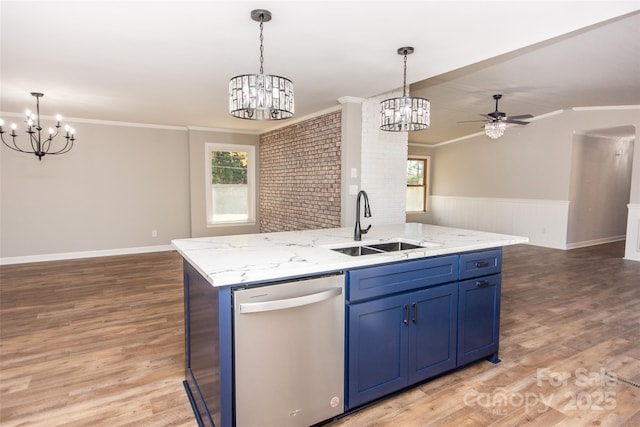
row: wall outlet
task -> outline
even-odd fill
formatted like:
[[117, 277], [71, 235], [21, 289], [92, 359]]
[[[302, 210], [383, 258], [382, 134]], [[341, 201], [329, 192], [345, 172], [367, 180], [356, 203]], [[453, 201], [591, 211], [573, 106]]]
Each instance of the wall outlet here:
[[151, 237], [157, 237], [158, 235], [157, 229], [156, 231], [155, 229], [151, 231]]

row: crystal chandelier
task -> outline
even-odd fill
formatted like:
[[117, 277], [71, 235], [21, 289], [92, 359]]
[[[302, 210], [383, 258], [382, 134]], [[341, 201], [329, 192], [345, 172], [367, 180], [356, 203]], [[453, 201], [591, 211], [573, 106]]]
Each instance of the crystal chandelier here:
[[506, 123], [498, 120], [499, 121], [493, 121], [486, 123], [484, 127], [486, 135], [490, 138], [494, 140], [500, 138], [504, 134], [506, 127]]
[[65, 141], [64, 145], [58, 146], [53, 142], [59, 133], [61, 117], [58, 113], [56, 117], [55, 131], [51, 126], [48, 130], [48, 136], [44, 140], [41, 134], [42, 128], [40, 120], [39, 99], [45, 95], [43, 93], [31, 92], [31, 95], [36, 98], [36, 112], [33, 113], [29, 110], [26, 111], [26, 118], [27, 128], [26, 132], [29, 136], [30, 141], [30, 145], [25, 148], [18, 145], [17, 140], [16, 125], [11, 123], [11, 143], [6, 141], [4, 135], [7, 132], [3, 130], [4, 121], [0, 118], [0, 137], [5, 145], [12, 150], [24, 153], [34, 154], [40, 160], [47, 154], [53, 155], [66, 153], [72, 149], [75, 139], [75, 131], [67, 125], [65, 127]]
[[251, 11], [251, 18], [260, 23], [260, 69], [259, 74], [249, 74], [234, 76], [229, 83], [229, 109], [232, 116], [239, 118], [253, 120], [278, 120], [290, 118], [294, 113], [294, 89], [292, 81], [283, 77], [263, 73], [263, 23], [270, 21], [272, 16], [269, 11], [261, 9]]
[[407, 55], [414, 53], [414, 47], [402, 47], [397, 50], [398, 55], [404, 55], [404, 65], [403, 96], [401, 97], [387, 99], [381, 102], [380, 126], [380, 130], [401, 132], [422, 130], [428, 128], [430, 124], [430, 102], [428, 99], [416, 97], [407, 97], [406, 82]]

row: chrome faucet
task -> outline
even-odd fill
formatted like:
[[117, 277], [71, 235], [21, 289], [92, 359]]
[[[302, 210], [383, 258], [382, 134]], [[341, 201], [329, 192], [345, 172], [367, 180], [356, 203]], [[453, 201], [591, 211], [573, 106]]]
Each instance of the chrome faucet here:
[[363, 189], [357, 194], [356, 211], [356, 220], [354, 234], [354, 241], [360, 241], [362, 235], [367, 233], [371, 227], [371, 224], [364, 230], [361, 229], [360, 218], [360, 212], [361, 196], [364, 196], [364, 217], [367, 218], [371, 217], [371, 213], [367, 194]]

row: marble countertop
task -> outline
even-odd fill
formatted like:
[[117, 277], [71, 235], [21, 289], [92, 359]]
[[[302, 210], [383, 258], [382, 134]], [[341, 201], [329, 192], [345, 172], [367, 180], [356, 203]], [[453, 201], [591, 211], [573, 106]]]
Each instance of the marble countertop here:
[[[409, 259], [414, 259], [503, 246], [528, 242], [527, 238], [523, 237], [430, 225], [418, 223], [409, 223], [394, 225], [374, 225], [368, 234], [363, 235], [361, 243], [353, 240], [353, 227], [254, 234], [222, 236], [173, 240], [172, 244], [184, 258], [214, 286], [223, 286], [271, 281], [331, 272]], [[387, 242], [398, 239], [427, 246], [424, 248], [359, 256], [352, 256], [331, 250], [336, 247]]]

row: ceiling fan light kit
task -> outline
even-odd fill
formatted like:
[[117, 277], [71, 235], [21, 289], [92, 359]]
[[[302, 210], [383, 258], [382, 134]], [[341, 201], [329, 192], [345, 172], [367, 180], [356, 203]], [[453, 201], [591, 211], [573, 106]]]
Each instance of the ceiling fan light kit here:
[[246, 74], [233, 77], [229, 83], [229, 110], [231, 115], [238, 118], [252, 120], [278, 120], [290, 118], [294, 113], [294, 87], [292, 81], [284, 77], [274, 75], [264, 74], [263, 69], [264, 56], [263, 35], [263, 23], [271, 20], [272, 16], [268, 10], [256, 9], [251, 12], [251, 18], [260, 23], [260, 65], [259, 74]]
[[488, 137], [495, 140], [503, 136], [506, 128], [506, 123], [501, 121], [492, 121], [484, 125], [485, 133]]
[[493, 112], [486, 114], [481, 114], [488, 120], [477, 120], [458, 122], [459, 123], [486, 122], [484, 126], [485, 135], [494, 140], [499, 138], [504, 135], [507, 124], [527, 125], [529, 122], [521, 120], [534, 117], [530, 114], [528, 114], [513, 116], [508, 116], [503, 112], [499, 111], [498, 107], [498, 103], [502, 96], [501, 94], [496, 94], [492, 96], [495, 101], [495, 109]]
[[402, 47], [397, 50], [398, 54], [404, 56], [403, 96], [394, 98], [387, 99], [381, 102], [380, 121], [380, 129], [386, 131], [399, 132], [416, 131], [428, 128], [430, 124], [430, 101], [424, 98], [407, 96], [406, 83], [407, 55], [414, 53], [414, 47]]

